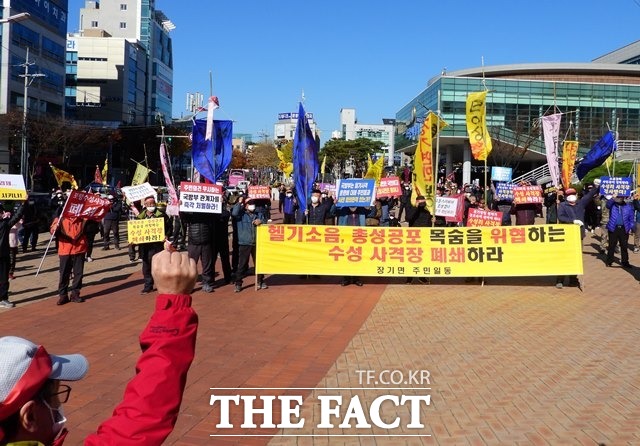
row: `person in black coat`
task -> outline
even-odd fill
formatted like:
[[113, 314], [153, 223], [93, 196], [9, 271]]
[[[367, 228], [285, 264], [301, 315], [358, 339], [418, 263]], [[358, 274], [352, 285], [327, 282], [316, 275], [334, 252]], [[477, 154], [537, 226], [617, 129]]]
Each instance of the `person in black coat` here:
[[213, 242], [212, 233], [211, 214], [205, 213], [197, 213], [183, 212], [180, 218], [187, 226], [187, 235], [188, 239], [187, 250], [188, 256], [194, 260], [197, 264], [200, 260], [202, 267], [202, 291], [209, 293], [213, 292], [214, 272]]
[[225, 284], [231, 283], [232, 279], [232, 269], [230, 261], [229, 240], [228, 226], [231, 215], [230, 211], [227, 208], [226, 203], [223, 202], [222, 210], [221, 214], [213, 214], [213, 227], [212, 231], [213, 251], [213, 268], [215, 272], [215, 263], [219, 255], [221, 264]]
[[0, 203], [0, 307], [5, 308], [11, 308], [16, 305], [8, 300], [9, 284], [10, 255], [9, 238], [9, 234], [12, 227], [22, 218], [25, 207], [24, 204], [12, 215], [6, 211], [2, 203]]
[[111, 202], [111, 206], [108, 213], [105, 216], [103, 220], [104, 232], [104, 245], [102, 249], [106, 250], [110, 249], [110, 234], [113, 233], [115, 249], [120, 250], [119, 223], [123, 209], [121, 201], [116, 199], [113, 195], [108, 195], [108, 198]]

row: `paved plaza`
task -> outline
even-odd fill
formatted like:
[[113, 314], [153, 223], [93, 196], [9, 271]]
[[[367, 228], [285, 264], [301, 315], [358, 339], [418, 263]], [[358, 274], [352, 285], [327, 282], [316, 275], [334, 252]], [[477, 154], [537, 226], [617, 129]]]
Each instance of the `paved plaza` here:
[[[608, 269], [596, 249], [598, 239], [590, 233], [585, 240], [583, 288], [555, 289], [555, 277], [489, 278], [485, 286], [460, 279], [434, 279], [430, 285], [405, 285], [401, 279], [364, 278], [365, 286], [340, 287], [340, 277], [301, 278], [297, 276], [268, 276], [269, 289], [254, 291], [252, 276], [239, 294], [219, 276], [215, 293], [205, 294], [197, 284], [193, 304], [200, 318], [196, 357], [189, 374], [180, 417], [166, 444], [173, 445], [485, 445], [640, 445], [640, 298], [640, 268], [623, 269], [618, 262]], [[53, 353], [82, 352], [91, 363], [87, 378], [76, 383], [65, 409], [71, 433], [64, 444], [77, 445], [107, 417], [121, 398], [139, 355], [138, 336], [152, 312], [155, 294], [139, 295], [143, 283], [140, 263], [130, 263], [125, 249], [103, 251], [98, 237], [92, 263], [85, 264], [84, 303], [57, 306], [58, 261], [54, 252], [45, 257], [40, 275], [34, 276], [47, 242], [41, 239], [38, 251], [20, 255], [15, 280], [11, 281], [10, 298], [18, 307], [0, 311], [0, 335], [21, 335], [44, 345]], [[233, 429], [216, 429], [220, 406], [209, 406], [212, 388], [242, 388], [241, 394], [272, 395], [297, 393], [307, 398], [300, 414], [306, 420], [300, 429], [241, 429], [242, 414], [232, 414]], [[381, 412], [386, 420], [401, 419], [399, 428], [320, 429], [318, 395], [339, 394], [347, 400], [358, 395], [366, 410], [377, 395], [429, 394], [432, 401], [419, 412], [424, 429], [407, 429], [410, 413], [406, 406], [382, 405]], [[404, 372], [429, 371], [429, 382], [394, 385], [409, 390], [374, 389], [394, 386], [362, 382], [359, 370]], [[631, 264], [640, 265], [640, 254], [629, 253]]]

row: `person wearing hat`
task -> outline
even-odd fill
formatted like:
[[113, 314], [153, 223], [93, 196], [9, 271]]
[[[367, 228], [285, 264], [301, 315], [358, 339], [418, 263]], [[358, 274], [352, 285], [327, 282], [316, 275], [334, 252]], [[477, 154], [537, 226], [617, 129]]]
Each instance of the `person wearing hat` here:
[[15, 304], [9, 301], [8, 297], [9, 289], [9, 282], [11, 263], [11, 253], [9, 240], [11, 229], [15, 224], [19, 222], [22, 217], [24, 209], [24, 204], [12, 215], [10, 212], [6, 211], [2, 202], [0, 202], [0, 308], [10, 308], [15, 307]]
[[[565, 200], [558, 205], [558, 222], [562, 224], [576, 224], [580, 226], [581, 240], [583, 240], [585, 236], [584, 219], [586, 206], [593, 200], [594, 196], [598, 193], [600, 184], [600, 178], [594, 179], [594, 186], [582, 198], [578, 199], [576, 190], [573, 188], [567, 188], [564, 192]], [[569, 279], [569, 286], [579, 286], [577, 275], [572, 275]], [[565, 276], [558, 276], [556, 279], [556, 288], [563, 288], [563, 284]]]
[[[139, 243], [139, 257], [142, 261], [142, 271], [144, 279], [144, 286], [140, 293], [144, 295], [153, 291], [154, 287], [154, 280], [151, 271], [151, 260], [154, 255], [164, 250], [164, 242], [151, 242], [149, 243]], [[160, 218], [164, 220], [165, 240], [171, 233], [171, 228], [168, 216], [164, 213], [157, 209], [155, 197], [150, 195], [144, 199], [144, 209], [140, 211], [136, 218], [137, 220], [156, 218]]]
[[113, 195], [108, 195], [107, 198], [111, 203], [109, 210], [103, 219], [104, 235], [104, 241], [103, 250], [110, 250], [110, 236], [113, 232], [115, 250], [120, 250], [119, 223], [123, 209], [121, 201], [116, 199]]
[[[136, 375], [127, 385], [122, 401], [115, 409], [112, 416], [100, 425], [96, 432], [85, 438], [84, 445], [160, 445], [172, 431], [177, 418], [186, 382], [186, 376], [194, 357], [198, 320], [197, 315], [191, 307], [191, 291], [195, 283], [196, 271], [195, 263], [182, 253], [164, 251], [153, 258], [153, 272], [159, 291], [155, 311], [139, 339], [143, 352], [136, 363]], [[63, 406], [69, 399], [72, 388], [62, 381], [76, 381], [85, 377], [89, 368], [87, 359], [82, 354], [50, 355], [44, 347], [21, 337], [7, 336], [0, 338], [0, 445], [60, 446], [68, 434]]]
[[634, 210], [632, 204], [625, 201], [625, 196], [617, 195], [607, 200], [606, 207], [609, 211], [609, 219], [607, 224], [608, 236], [608, 244], [607, 255], [605, 263], [608, 268], [612, 265], [616, 247], [619, 242], [621, 257], [621, 265], [625, 268], [632, 268], [629, 262], [628, 245], [628, 236], [635, 231]]

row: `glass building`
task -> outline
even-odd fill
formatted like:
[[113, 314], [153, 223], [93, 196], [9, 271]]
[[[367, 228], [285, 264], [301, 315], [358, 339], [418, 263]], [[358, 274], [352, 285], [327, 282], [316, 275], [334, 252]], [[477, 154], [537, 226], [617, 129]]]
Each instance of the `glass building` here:
[[[469, 183], [477, 177], [472, 172], [483, 169], [484, 161], [476, 161], [471, 157], [465, 118], [467, 93], [487, 90], [487, 127], [492, 139], [493, 149], [487, 161], [487, 166], [505, 166], [514, 168], [514, 178], [546, 163], [546, 158], [539, 118], [552, 113], [563, 113], [560, 130], [560, 140], [571, 139], [579, 141], [580, 153], [584, 154], [610, 129], [618, 132], [618, 156], [623, 153], [640, 154], [640, 56], [640, 41], [628, 46], [588, 63], [560, 64], [530, 64], [497, 66], [463, 70], [442, 74], [430, 80], [428, 86], [396, 113], [395, 148], [408, 157], [414, 153], [424, 117], [429, 110], [437, 112], [449, 125], [442, 130], [439, 139], [439, 156], [440, 176], [450, 173], [456, 165], [461, 167], [462, 183]], [[410, 164], [410, 158], [405, 157], [405, 164]]]

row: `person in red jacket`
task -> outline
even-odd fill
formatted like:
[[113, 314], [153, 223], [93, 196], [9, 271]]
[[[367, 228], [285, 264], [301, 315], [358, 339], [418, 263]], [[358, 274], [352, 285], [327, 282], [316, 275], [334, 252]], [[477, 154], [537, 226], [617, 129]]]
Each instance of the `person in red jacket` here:
[[[184, 253], [164, 251], [153, 257], [152, 272], [158, 290], [155, 311], [140, 337], [142, 353], [136, 365], [136, 375], [127, 385], [122, 402], [115, 409], [111, 417], [101, 424], [83, 443], [88, 446], [109, 445], [127, 446], [140, 445], [150, 446], [161, 445], [173, 430], [182, 400], [188, 370], [194, 358], [198, 321], [197, 315], [191, 307], [191, 292], [195, 284], [197, 272], [195, 262]], [[68, 399], [72, 388], [60, 382], [83, 379], [88, 370], [87, 360], [80, 354], [60, 356], [50, 355], [44, 348], [22, 338], [8, 336], [0, 338], [0, 440], [0, 446], [19, 444], [36, 444], [61, 446], [67, 434], [63, 405]]]
[[[63, 305], [69, 302], [81, 303], [85, 301], [80, 295], [82, 284], [85, 257], [88, 249], [88, 241], [84, 229], [86, 220], [76, 217], [59, 217], [54, 219], [49, 232], [57, 237], [58, 243], [59, 269], [59, 279], [58, 292], [59, 298], [56, 305]], [[73, 271], [73, 279], [70, 288], [69, 283]]]

